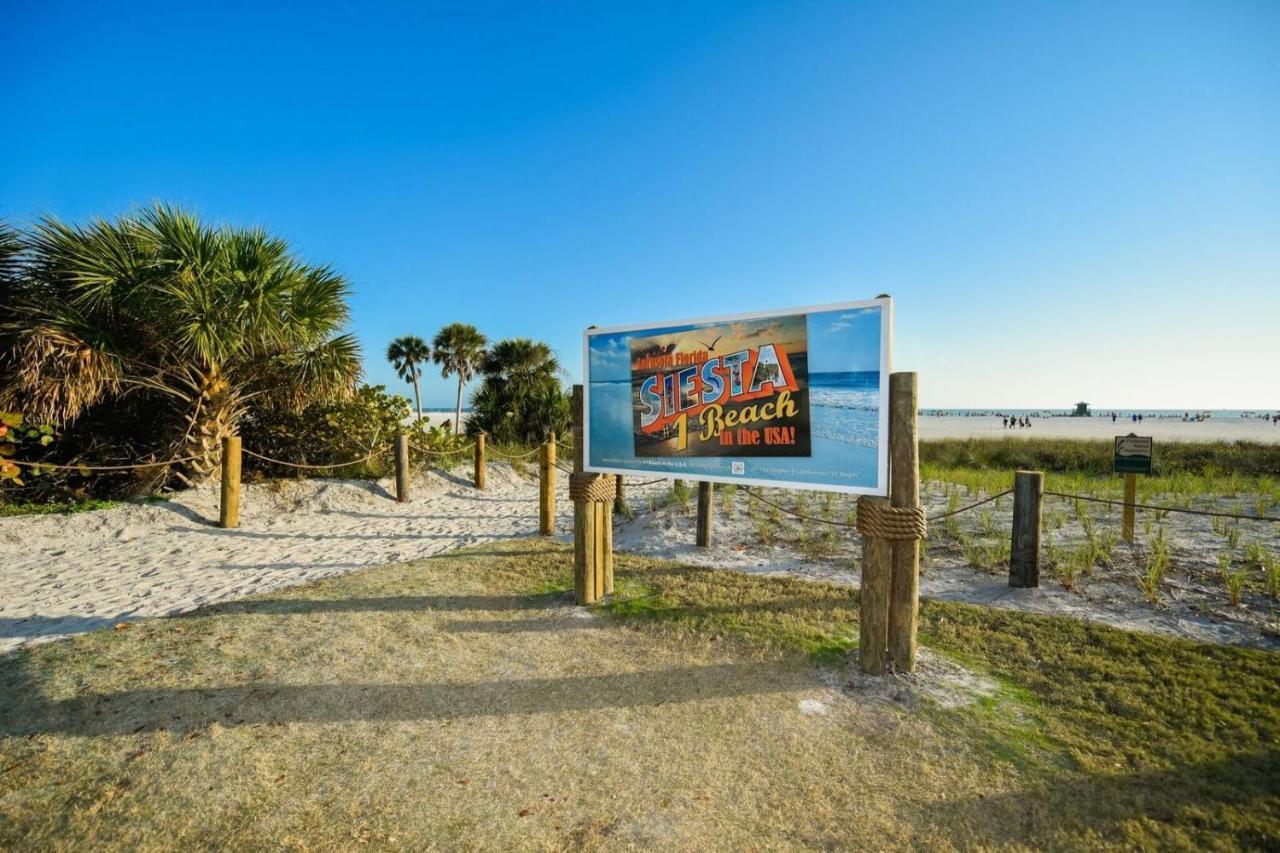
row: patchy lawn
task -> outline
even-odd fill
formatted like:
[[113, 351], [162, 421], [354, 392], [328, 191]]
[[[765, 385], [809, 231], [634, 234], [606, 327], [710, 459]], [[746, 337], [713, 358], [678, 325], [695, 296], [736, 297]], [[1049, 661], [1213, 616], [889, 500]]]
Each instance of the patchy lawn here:
[[955, 604], [924, 604], [922, 640], [933, 649], [923, 676], [884, 684], [852, 679], [844, 661], [857, 635], [857, 601], [846, 587], [698, 569], [619, 555], [617, 600], [588, 612], [569, 604], [569, 549], [546, 541], [522, 541], [366, 571], [199, 611], [31, 648], [0, 658], [0, 848], [355, 847], [425, 848], [1054, 847], [1266, 848], [1280, 843], [1280, 655], [1256, 650], [1202, 645], [1043, 617]]

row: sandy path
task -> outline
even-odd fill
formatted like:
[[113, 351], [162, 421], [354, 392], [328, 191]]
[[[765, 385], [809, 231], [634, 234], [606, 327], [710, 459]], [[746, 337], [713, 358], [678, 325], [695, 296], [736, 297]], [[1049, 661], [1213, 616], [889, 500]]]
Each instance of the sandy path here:
[[[424, 473], [413, 483], [411, 502], [398, 505], [391, 497], [392, 481], [371, 482], [309, 480], [247, 485], [243, 491], [240, 529], [217, 528], [218, 492], [216, 484], [180, 494], [174, 501], [129, 505], [69, 516], [35, 516], [0, 519], [0, 653], [32, 640], [47, 639], [145, 617], [180, 613], [204, 605], [380, 564], [408, 560], [474, 544], [536, 534], [537, 491], [533, 481], [516, 476], [508, 466], [491, 464], [486, 491], [479, 494], [461, 474]], [[571, 524], [571, 505], [565, 499], [559, 508], [567, 526]]]

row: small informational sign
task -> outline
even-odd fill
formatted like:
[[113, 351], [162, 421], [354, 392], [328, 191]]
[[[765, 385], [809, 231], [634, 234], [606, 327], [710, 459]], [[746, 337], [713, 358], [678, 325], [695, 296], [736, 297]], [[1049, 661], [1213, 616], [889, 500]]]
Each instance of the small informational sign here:
[[879, 495], [888, 494], [888, 386], [892, 315], [889, 297], [860, 302], [641, 325], [588, 329], [584, 336], [584, 467], [588, 472], [656, 475], [708, 481]]
[[1152, 461], [1153, 439], [1149, 436], [1138, 436], [1134, 434], [1115, 437], [1113, 469], [1115, 473], [1129, 473], [1150, 475], [1152, 471]]

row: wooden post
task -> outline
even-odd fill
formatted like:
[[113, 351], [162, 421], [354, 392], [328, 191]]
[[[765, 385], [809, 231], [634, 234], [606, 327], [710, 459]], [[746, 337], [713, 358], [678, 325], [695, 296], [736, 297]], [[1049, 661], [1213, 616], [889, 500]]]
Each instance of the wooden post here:
[[[573, 600], [582, 605], [594, 605], [597, 597], [595, 590], [596, 538], [596, 515], [594, 503], [585, 503], [581, 501], [573, 501]], [[585, 461], [582, 457], [582, 386], [574, 386], [570, 410], [573, 432], [573, 473], [581, 474]]]
[[485, 487], [485, 442], [486, 438], [485, 433], [481, 432], [476, 435], [474, 450], [474, 482], [477, 489], [483, 490]]
[[1039, 586], [1040, 559], [1042, 529], [1043, 473], [1034, 471], [1016, 471], [1014, 481], [1014, 493], [1009, 576], [1009, 587], [1032, 588]]
[[613, 504], [613, 511], [616, 513], [623, 513], [626, 505], [625, 486], [625, 480], [623, 475], [615, 475], [615, 500]]
[[554, 531], [556, 475], [556, 437], [554, 431], [549, 433], [546, 440], [540, 449], [539, 464], [540, 479], [539, 504], [539, 535], [551, 535]]
[[613, 532], [613, 513], [614, 501], [609, 501], [597, 505], [600, 509], [599, 530], [601, 548], [600, 581], [600, 597], [612, 595], [614, 591], [614, 560], [612, 536]]
[[[877, 537], [864, 537], [862, 551], [859, 654], [863, 673], [877, 676], [883, 674], [887, 657], [889, 604], [892, 578], [893, 543], [889, 540]], [[887, 499], [876, 497], [862, 497], [859, 502], [888, 504]]]
[[1133, 543], [1135, 535], [1135, 522], [1136, 482], [1137, 474], [1127, 472], [1124, 476], [1124, 500], [1122, 530], [1122, 537], [1126, 542]]
[[[893, 507], [916, 508], [919, 504], [918, 417], [918, 378], [915, 372], [897, 372], [891, 374], [889, 396], [890, 484], [890, 502]], [[892, 542], [892, 577], [888, 621], [888, 651], [897, 671], [912, 672], [915, 668], [919, 591], [920, 540], [911, 539]]]
[[698, 497], [696, 531], [696, 546], [705, 548], [711, 547], [712, 541], [713, 484], [706, 481], [698, 481]]
[[409, 501], [409, 443], [407, 434], [397, 434], [395, 448], [395, 463], [396, 501], [402, 503]]
[[[586, 501], [574, 500], [574, 579], [575, 599], [578, 604], [591, 604], [612, 593], [614, 587], [612, 541], [612, 523], [613, 501]], [[573, 430], [574, 474], [570, 481], [570, 492], [574, 492], [576, 479], [584, 476], [583, 430], [584, 421], [582, 385], [575, 385], [572, 392], [571, 413]]]
[[219, 526], [223, 528], [235, 528], [239, 526], [239, 515], [241, 472], [241, 438], [237, 436], [226, 436], [222, 441], [221, 496]]

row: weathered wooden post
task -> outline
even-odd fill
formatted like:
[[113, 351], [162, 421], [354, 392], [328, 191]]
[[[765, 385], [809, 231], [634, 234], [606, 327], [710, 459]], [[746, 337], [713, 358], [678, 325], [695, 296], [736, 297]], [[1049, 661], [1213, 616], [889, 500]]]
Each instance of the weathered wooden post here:
[[1042, 521], [1043, 473], [1034, 471], [1016, 471], [1014, 479], [1014, 493], [1009, 578], [1010, 587], [1027, 588], [1038, 587], [1039, 581]]
[[553, 430], [540, 448], [539, 463], [540, 483], [539, 500], [539, 534], [545, 536], [554, 533], [556, 475], [556, 436]]
[[1135, 536], [1135, 511], [1137, 474], [1127, 472], [1124, 476], [1124, 499], [1122, 529], [1122, 537], [1126, 542], [1133, 543]]
[[696, 533], [696, 546], [706, 548], [712, 545], [713, 484], [706, 481], [698, 481], [698, 495]]
[[586, 473], [583, 446], [584, 412], [581, 385], [574, 385], [572, 395], [572, 419], [574, 454], [574, 467], [570, 479], [570, 496], [574, 503], [574, 579], [575, 599], [578, 604], [592, 604], [613, 591], [612, 510], [615, 482], [613, 476]]
[[241, 438], [237, 436], [226, 436], [222, 441], [221, 492], [219, 526], [223, 528], [235, 528], [239, 526], [240, 487], [241, 481]]
[[395, 463], [396, 501], [402, 503], [409, 501], [409, 444], [407, 435], [402, 433], [396, 436], [395, 451]]
[[615, 475], [615, 497], [613, 505], [613, 511], [619, 514], [625, 512], [626, 506], [626, 502], [625, 483], [623, 475]]
[[[887, 655], [889, 603], [892, 581], [892, 563], [893, 545], [890, 539], [863, 532], [862, 551], [859, 652], [861, 668], [865, 674], [883, 675]], [[889, 501], [883, 498], [863, 496], [858, 500], [858, 514], [859, 530], [863, 531], [863, 521], [889, 507]]]
[[474, 482], [477, 489], [483, 490], [485, 487], [485, 447], [486, 435], [482, 432], [478, 432], [475, 438], [474, 453]]
[[[889, 418], [891, 506], [898, 509], [919, 512], [918, 407], [918, 378], [915, 372], [897, 372], [890, 375]], [[910, 672], [915, 670], [919, 588], [920, 537], [894, 539], [893, 548], [888, 647], [890, 656], [897, 670]]]
[[902, 372], [890, 375], [889, 413], [890, 499], [864, 496], [858, 500], [857, 527], [863, 539], [862, 578], [860, 609], [860, 665], [863, 672], [880, 676], [890, 662], [899, 671], [914, 671], [915, 664], [919, 582], [919, 543], [925, 532], [925, 515], [919, 504], [919, 488], [917, 404], [918, 394], [916, 373]]

